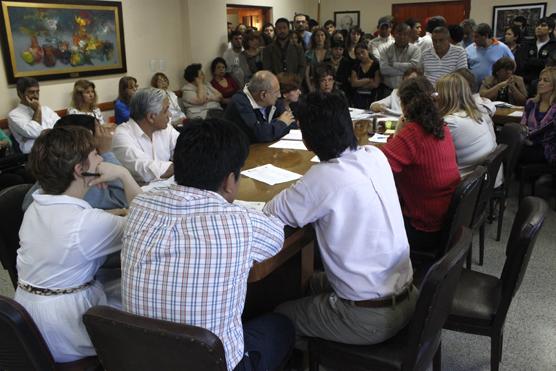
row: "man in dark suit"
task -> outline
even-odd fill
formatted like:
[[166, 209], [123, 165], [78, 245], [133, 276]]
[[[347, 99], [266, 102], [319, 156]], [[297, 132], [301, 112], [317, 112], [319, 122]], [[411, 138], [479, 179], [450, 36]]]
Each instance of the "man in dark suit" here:
[[263, 69], [268, 70], [276, 74], [283, 72], [287, 72], [297, 74], [300, 79], [303, 79], [305, 75], [305, 60], [304, 51], [302, 47], [291, 42], [290, 39], [290, 25], [288, 20], [284, 18], [279, 18], [275, 24], [275, 29], [276, 39], [271, 44], [264, 48], [263, 53]]
[[291, 125], [294, 121], [292, 113], [284, 108], [283, 104], [276, 104], [277, 100], [280, 96], [280, 88], [278, 80], [274, 74], [268, 71], [263, 70], [255, 73], [246, 87], [241, 91], [233, 95], [230, 103], [227, 107], [224, 116], [228, 120], [232, 121], [242, 130], [246, 133], [252, 143], [263, 142], [268, 142], [276, 140], [288, 133]]

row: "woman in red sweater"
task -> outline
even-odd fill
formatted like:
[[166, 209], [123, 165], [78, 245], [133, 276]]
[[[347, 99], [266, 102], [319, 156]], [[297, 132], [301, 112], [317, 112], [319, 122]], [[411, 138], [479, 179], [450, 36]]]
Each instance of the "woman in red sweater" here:
[[440, 117], [433, 98], [434, 88], [424, 76], [402, 81], [398, 92], [400, 99], [403, 116], [398, 125], [395, 136], [382, 148], [392, 168], [404, 215], [406, 231], [411, 249], [424, 250], [436, 250], [442, 226], [454, 191], [460, 180], [455, 149], [449, 130]]

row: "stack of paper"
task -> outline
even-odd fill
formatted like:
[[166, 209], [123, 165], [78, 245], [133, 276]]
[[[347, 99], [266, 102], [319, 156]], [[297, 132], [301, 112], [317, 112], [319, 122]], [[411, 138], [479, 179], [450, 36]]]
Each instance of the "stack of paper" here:
[[361, 109], [353, 108], [349, 108], [350, 114], [352, 121], [366, 119], [370, 119], [372, 118], [374, 114], [370, 111]]
[[375, 143], [386, 143], [389, 136], [390, 135], [386, 135], [375, 133], [370, 139], [369, 137], [369, 141]]
[[307, 150], [307, 149], [303, 142], [298, 140], [281, 140], [269, 146], [269, 148], [289, 149], [302, 150]]
[[281, 138], [284, 140], [302, 140], [302, 137], [301, 130], [297, 129], [293, 129], [285, 136]]
[[234, 200], [234, 204], [247, 208], [254, 209], [259, 211], [263, 211], [262, 210], [265, 205], [265, 202], [251, 201], [236, 200], [238, 199]]
[[291, 181], [296, 180], [302, 177], [301, 175], [275, 166], [271, 164], [267, 164], [258, 167], [242, 171], [241, 174], [259, 181], [267, 184], [272, 185]]
[[141, 187], [141, 188], [144, 192], [148, 192], [165, 188], [173, 184], [175, 184], [175, 181], [174, 176], [170, 177], [170, 178], [162, 180], [157, 180], [153, 181], [150, 183]]
[[517, 110], [519, 111], [515, 111], [507, 115], [510, 117], [522, 117], [523, 115], [523, 111]]

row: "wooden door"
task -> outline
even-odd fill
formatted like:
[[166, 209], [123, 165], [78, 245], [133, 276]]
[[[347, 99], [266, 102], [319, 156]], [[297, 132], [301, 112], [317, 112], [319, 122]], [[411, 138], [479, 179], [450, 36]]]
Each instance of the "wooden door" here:
[[454, 24], [458, 24], [469, 16], [470, 10], [470, 0], [462, 0], [460, 1], [451, 1], [433, 2], [415, 3], [393, 4], [392, 7], [392, 14], [395, 18], [396, 22], [402, 22], [409, 18], [413, 18], [421, 22], [422, 22], [423, 32], [424, 33], [425, 27], [424, 20], [429, 17], [439, 15], [445, 17], [449, 25]]

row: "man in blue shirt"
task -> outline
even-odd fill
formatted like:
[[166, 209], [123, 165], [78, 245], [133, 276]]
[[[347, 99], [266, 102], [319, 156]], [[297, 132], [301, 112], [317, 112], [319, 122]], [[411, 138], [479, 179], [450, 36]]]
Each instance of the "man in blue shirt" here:
[[468, 46], [466, 50], [468, 57], [468, 64], [471, 71], [475, 77], [477, 87], [481, 86], [482, 80], [487, 76], [491, 75], [492, 71], [492, 65], [498, 60], [503, 57], [509, 57], [514, 59], [513, 52], [504, 44], [492, 37], [492, 29], [488, 24], [482, 23], [477, 26], [477, 27], [474, 33], [474, 43]]

